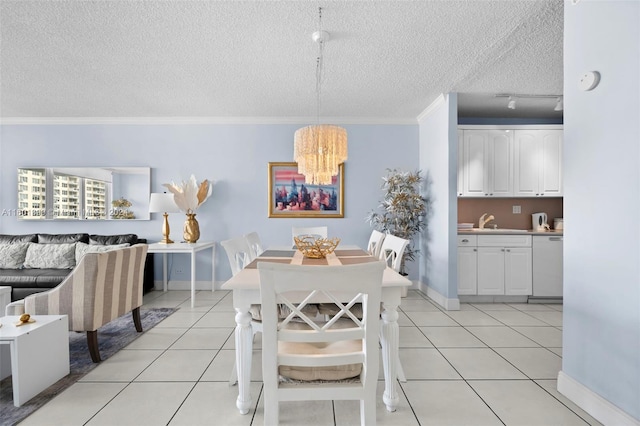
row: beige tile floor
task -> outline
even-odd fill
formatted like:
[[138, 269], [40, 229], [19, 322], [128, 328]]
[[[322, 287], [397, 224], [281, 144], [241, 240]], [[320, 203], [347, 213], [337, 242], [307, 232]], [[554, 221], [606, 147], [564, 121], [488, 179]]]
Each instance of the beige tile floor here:
[[[382, 372], [378, 386], [377, 422], [381, 425], [594, 425], [600, 424], [556, 391], [556, 377], [561, 366], [562, 346], [562, 305], [492, 304], [463, 304], [460, 311], [445, 312], [418, 291], [411, 291], [400, 307], [400, 357], [408, 381], [400, 384], [400, 404], [396, 413], [387, 412], [381, 400], [383, 387]], [[145, 307], [178, 307], [176, 312], [121, 351], [107, 360], [20, 424], [29, 425], [263, 425], [263, 407], [260, 358], [260, 336], [256, 337], [251, 389], [255, 407], [246, 415], [240, 415], [235, 406], [237, 387], [229, 387], [228, 381], [234, 361], [234, 316], [231, 293], [223, 291], [196, 293], [196, 307], [190, 308], [189, 291], [156, 292], [145, 295]], [[359, 425], [358, 404], [350, 401], [291, 403], [281, 404], [280, 424], [299, 425]]]

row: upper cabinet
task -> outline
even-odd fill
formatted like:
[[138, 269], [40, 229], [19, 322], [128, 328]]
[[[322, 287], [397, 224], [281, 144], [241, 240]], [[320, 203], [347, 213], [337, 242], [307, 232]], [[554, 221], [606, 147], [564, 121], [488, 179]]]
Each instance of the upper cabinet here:
[[461, 197], [509, 197], [562, 196], [561, 162], [562, 146], [562, 130], [556, 127], [552, 129], [538, 128], [533, 129], [497, 128], [493, 126], [489, 128], [458, 129], [458, 177], [457, 194]]
[[557, 196], [562, 196], [562, 170], [561, 166], [562, 152], [562, 130], [515, 130], [514, 195], [518, 197]]

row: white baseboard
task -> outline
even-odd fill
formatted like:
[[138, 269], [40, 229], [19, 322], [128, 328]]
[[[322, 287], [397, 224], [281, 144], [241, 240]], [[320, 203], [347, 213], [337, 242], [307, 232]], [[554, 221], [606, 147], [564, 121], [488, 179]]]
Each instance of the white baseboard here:
[[419, 289], [435, 302], [446, 310], [449, 311], [455, 311], [460, 310], [460, 300], [457, 298], [448, 298], [443, 295], [434, 289], [422, 283], [419, 283]]
[[640, 421], [635, 419], [625, 412], [588, 388], [561, 371], [558, 375], [557, 385], [558, 391], [594, 418], [605, 425], [628, 426], [640, 426]]
[[[172, 280], [168, 282], [168, 290], [191, 290], [191, 281], [178, 281]], [[196, 281], [195, 290], [211, 290], [211, 281]], [[154, 290], [163, 290], [163, 281], [159, 281], [155, 280], [154, 283]], [[215, 288], [216, 290], [220, 289], [221, 283], [215, 282]]]

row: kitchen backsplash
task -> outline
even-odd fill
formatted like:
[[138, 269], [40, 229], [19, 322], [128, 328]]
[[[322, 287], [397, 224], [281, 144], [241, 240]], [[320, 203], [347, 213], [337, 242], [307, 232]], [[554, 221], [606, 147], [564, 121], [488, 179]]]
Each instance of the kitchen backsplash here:
[[[458, 223], [473, 223], [474, 227], [478, 227], [478, 220], [482, 214], [494, 215], [495, 220], [488, 223], [486, 226], [492, 228], [495, 223], [500, 228], [523, 229], [531, 229], [532, 225], [532, 214], [542, 212], [546, 213], [548, 218], [548, 224], [553, 228], [554, 219], [563, 217], [563, 198], [544, 198], [536, 197], [534, 198], [458, 198]], [[513, 206], [520, 206], [521, 210], [520, 214], [513, 214]]]

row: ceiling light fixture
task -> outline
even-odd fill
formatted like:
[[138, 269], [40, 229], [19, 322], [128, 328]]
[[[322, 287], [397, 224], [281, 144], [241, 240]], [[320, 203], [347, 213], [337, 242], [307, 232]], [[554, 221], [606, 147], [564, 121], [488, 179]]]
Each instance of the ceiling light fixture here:
[[542, 99], [556, 99], [556, 104], [553, 111], [563, 111], [563, 95], [541, 95], [519, 94], [496, 94], [495, 97], [498, 98], [503, 97], [508, 98], [507, 108], [514, 110], [516, 109], [516, 103], [517, 99], [521, 98]]
[[329, 32], [322, 30], [322, 8], [319, 7], [319, 31], [312, 33], [312, 39], [319, 45], [319, 51], [316, 68], [316, 124], [301, 128], [296, 131], [294, 137], [294, 159], [298, 164], [298, 173], [305, 175], [305, 184], [327, 185], [332, 183], [332, 177], [338, 175], [339, 165], [347, 160], [347, 130], [336, 125], [320, 124], [320, 108], [324, 45], [329, 39]]
[[563, 111], [563, 101], [562, 97], [558, 97], [557, 100], [556, 106], [554, 107], [554, 111]]

